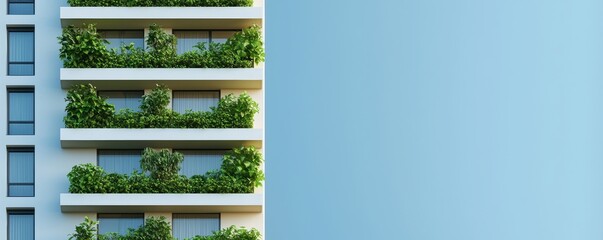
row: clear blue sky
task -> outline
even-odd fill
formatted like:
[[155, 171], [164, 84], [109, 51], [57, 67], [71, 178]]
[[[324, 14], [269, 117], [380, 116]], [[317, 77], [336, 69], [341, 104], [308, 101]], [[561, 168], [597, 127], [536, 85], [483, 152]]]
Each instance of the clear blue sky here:
[[380, 1], [338, 0], [267, 0], [267, 200], [266, 219], [268, 240], [361, 239], [448, 240], [603, 240], [603, 0], [384, 0]]

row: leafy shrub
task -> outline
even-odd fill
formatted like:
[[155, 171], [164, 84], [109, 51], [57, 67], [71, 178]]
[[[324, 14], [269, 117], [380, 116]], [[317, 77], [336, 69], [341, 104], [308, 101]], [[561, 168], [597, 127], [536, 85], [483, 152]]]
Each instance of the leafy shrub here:
[[253, 6], [253, 0], [68, 0], [69, 5], [73, 7], [94, 6], [105, 6], [128, 7], [139, 7], [162, 6], [173, 6], [190, 7], [199, 6], [218, 7], [241, 6]]
[[110, 125], [114, 116], [114, 106], [107, 103], [105, 99], [98, 95], [95, 87], [90, 84], [83, 84], [81, 85], [77, 85], [68, 91], [66, 99], [65, 99], [68, 103], [65, 110], [66, 110], [67, 114], [64, 118], [65, 125], [75, 128], [97, 128]]
[[226, 153], [223, 158], [223, 162], [219, 171], [213, 171], [200, 175], [196, 175], [189, 178], [178, 174], [182, 160], [182, 154], [176, 152], [172, 153], [164, 149], [158, 152], [151, 149], [145, 149], [141, 162], [142, 170], [150, 172], [150, 176], [137, 172], [130, 175], [107, 173], [100, 167], [89, 163], [74, 166], [67, 176], [71, 184], [69, 189], [69, 193], [253, 193], [255, 187], [261, 186], [264, 179], [264, 175], [260, 167], [263, 160], [260, 152], [253, 147], [240, 147]]
[[132, 45], [122, 45], [119, 50], [106, 48], [107, 41], [101, 38], [94, 25], [85, 25], [81, 28], [70, 26], [63, 29], [62, 35], [58, 37], [61, 47], [59, 56], [65, 68], [250, 68], [264, 60], [265, 55], [260, 27], [254, 26], [244, 29], [231, 37], [224, 43], [211, 43], [207, 46], [203, 43], [196, 46], [197, 49], [180, 55], [176, 54], [176, 37], [163, 31], [155, 24], [150, 26], [148, 37], [146, 41], [147, 49], [137, 48]]
[[237, 97], [230, 94], [219, 100], [218, 106], [206, 112], [188, 112], [184, 114], [180, 114], [167, 108], [170, 100], [169, 89], [163, 85], [159, 85], [148, 94], [144, 94], [141, 106], [141, 112], [135, 112], [125, 108], [115, 113], [114, 106], [106, 102], [104, 98], [98, 96], [94, 86], [88, 85], [77, 85], [68, 91], [66, 100], [68, 103], [66, 109], [67, 115], [63, 118], [66, 128], [252, 128], [255, 114], [259, 111], [258, 105], [246, 92]]
[[[172, 240], [174, 239], [171, 234], [171, 226], [165, 217], [162, 216], [157, 218], [153, 217], [147, 218], [144, 225], [137, 229], [130, 229], [125, 235], [111, 234], [98, 234], [98, 231], [96, 227], [99, 223], [98, 221], [93, 221], [86, 217], [83, 222], [76, 227], [76, 233], [70, 235], [69, 240], [154, 240]], [[261, 236], [258, 230], [253, 228], [249, 230], [243, 227], [239, 228], [235, 226], [230, 226], [230, 227], [216, 231], [211, 236], [196, 236], [190, 240], [259, 240]]]

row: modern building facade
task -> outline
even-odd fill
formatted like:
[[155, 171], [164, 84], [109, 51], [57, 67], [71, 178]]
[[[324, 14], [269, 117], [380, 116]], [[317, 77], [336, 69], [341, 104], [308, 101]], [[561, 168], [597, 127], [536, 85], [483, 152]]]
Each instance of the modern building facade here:
[[[61, 46], [57, 41], [63, 29], [71, 25], [95, 24], [99, 34], [108, 41], [107, 49], [115, 48], [118, 53], [120, 44], [132, 44], [136, 47], [145, 48], [150, 26], [157, 23], [164, 32], [175, 35], [178, 55], [194, 50], [193, 46], [200, 42], [223, 43], [243, 29], [256, 25], [264, 31], [264, 0], [254, 0], [253, 6], [231, 7], [161, 7], [151, 6], [129, 7], [82, 7], [70, 6], [67, 1], [7, 0], [6, 4], [0, 4], [0, 27], [0, 57], [0, 85], [0, 167], [0, 197], [0, 239], [47, 239], [51, 240], [68, 239], [85, 217], [99, 221], [99, 233], [114, 232], [124, 233], [129, 227], [135, 228], [143, 224], [146, 218], [162, 215], [168, 221], [176, 238], [183, 239], [235, 225], [240, 227], [255, 228], [264, 236], [264, 190], [260, 185], [251, 193], [69, 193], [70, 183], [67, 175], [74, 166], [88, 163], [101, 167], [109, 173], [129, 174], [134, 170], [140, 170], [139, 162], [142, 150], [147, 147], [180, 152], [185, 156], [180, 174], [189, 177], [213, 170], [219, 170], [223, 154], [230, 149], [250, 145], [264, 153], [264, 63], [258, 63], [248, 68], [199, 68], [195, 67], [163, 68], [156, 67], [136, 68], [65, 68], [59, 56]], [[230, 94], [237, 96], [245, 92], [258, 104], [259, 112], [254, 116], [253, 128], [66, 128], [64, 121], [67, 91], [77, 84], [93, 84], [99, 92], [117, 111], [128, 108], [136, 111], [144, 94], [148, 94], [158, 84], [165, 84], [170, 90], [170, 109], [183, 115], [188, 111], [211, 111], [211, 107], [216, 107], [220, 98]]]

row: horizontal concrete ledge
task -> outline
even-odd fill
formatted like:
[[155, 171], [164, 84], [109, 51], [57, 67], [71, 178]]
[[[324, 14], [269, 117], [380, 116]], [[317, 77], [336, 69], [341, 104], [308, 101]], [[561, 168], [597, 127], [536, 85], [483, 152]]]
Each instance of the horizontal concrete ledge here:
[[152, 88], [157, 84], [165, 84], [170, 88], [176, 90], [188, 90], [193, 89], [213, 90], [233, 88], [254, 89], [258, 89], [262, 88], [263, 73], [263, 68], [243, 68], [223, 69], [207, 68], [209, 69], [197, 68], [108, 68], [60, 68], [60, 78], [62, 88], [67, 89], [76, 84], [87, 83], [91, 83], [101, 90], [136, 90]]
[[242, 146], [253, 146], [257, 148], [262, 148], [263, 133], [263, 129], [157, 129], [78, 129], [62, 128], [60, 131], [60, 139], [62, 148], [97, 148], [126, 149], [151, 147], [156, 148], [183, 148], [206, 149], [229, 149]]
[[62, 193], [60, 196], [61, 211], [65, 213], [86, 212], [121, 213], [152, 212], [150, 211], [161, 212], [205, 213], [257, 213], [262, 212], [263, 206], [263, 198], [262, 194], [76, 194]]
[[61, 23], [63, 27], [70, 25], [80, 25], [84, 23], [92, 23], [96, 24], [98, 29], [141, 29], [149, 26], [150, 24], [155, 23], [168, 28], [193, 29], [240, 29], [254, 25], [262, 25], [263, 13], [263, 7], [61, 7], [60, 11]]

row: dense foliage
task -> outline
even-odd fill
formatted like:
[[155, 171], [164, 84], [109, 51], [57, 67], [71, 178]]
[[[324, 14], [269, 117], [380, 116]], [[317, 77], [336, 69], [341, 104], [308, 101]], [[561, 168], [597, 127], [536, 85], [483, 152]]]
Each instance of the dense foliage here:
[[208, 172], [202, 175], [196, 175], [189, 178], [178, 174], [182, 160], [182, 154], [165, 150], [156, 151], [146, 148], [141, 160], [141, 167], [144, 173], [136, 172], [130, 175], [111, 173], [106, 173], [101, 167], [91, 164], [83, 164], [74, 166], [68, 175], [70, 183], [69, 192], [74, 193], [253, 193], [255, 187], [261, 186], [264, 176], [260, 166], [263, 160], [260, 152], [253, 147], [240, 147], [227, 152], [223, 157], [223, 161], [220, 170]]
[[114, 106], [98, 95], [95, 87], [90, 84], [75, 85], [67, 94], [66, 116], [63, 118], [66, 128], [252, 128], [255, 114], [259, 111], [258, 105], [246, 92], [237, 97], [230, 94], [221, 98], [217, 106], [206, 112], [194, 112], [190, 111], [183, 114], [178, 113], [168, 108], [170, 97], [170, 91], [167, 87], [159, 85], [149, 93], [144, 95], [138, 112], [127, 109], [115, 113]]
[[118, 49], [107, 49], [106, 44], [108, 43], [97, 31], [94, 25], [85, 25], [80, 28], [70, 26], [63, 29], [62, 35], [58, 37], [61, 47], [59, 56], [65, 68], [250, 68], [264, 60], [264, 52], [261, 31], [257, 25], [244, 29], [231, 37], [224, 43], [211, 43], [207, 45], [201, 43], [195, 46], [195, 50], [179, 55], [176, 52], [176, 39], [174, 35], [164, 32], [158, 25], [151, 25], [146, 42], [147, 49], [137, 48], [132, 44], [128, 45], [123, 45]]
[[218, 7], [241, 6], [253, 6], [253, 0], [68, 0], [69, 5], [73, 7], [94, 6], [104, 6], [127, 7], [138, 7], [167, 6], [192, 7], [199, 6]]
[[[174, 240], [171, 234], [171, 226], [164, 216], [157, 218], [153, 217], [147, 218], [144, 225], [137, 229], [131, 229], [124, 235], [119, 235], [115, 233], [105, 234], [98, 234], [97, 227], [96, 227], [100, 222], [91, 220], [87, 217], [85, 217], [84, 221], [76, 227], [76, 232], [70, 235], [69, 240]], [[211, 236], [197, 236], [191, 239], [193, 240], [258, 240], [262, 237], [257, 229], [238, 228], [234, 226], [230, 226], [230, 227], [216, 231]]]

